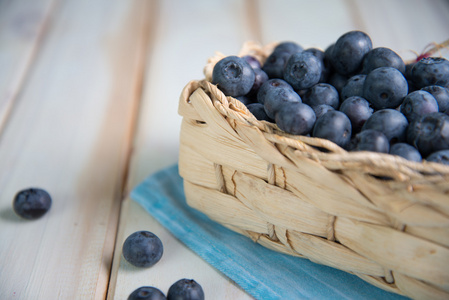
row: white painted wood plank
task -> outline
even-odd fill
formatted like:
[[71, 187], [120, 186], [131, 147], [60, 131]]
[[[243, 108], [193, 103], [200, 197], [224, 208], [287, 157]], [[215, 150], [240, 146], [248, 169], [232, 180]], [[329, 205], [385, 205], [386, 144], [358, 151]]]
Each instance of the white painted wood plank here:
[[13, 1], [1, 1], [0, 4], [0, 133], [5, 124], [9, 113], [24, 81], [34, 58], [39, 48], [40, 42], [49, 21], [56, 2], [55, 0], [39, 0], [35, 1], [25, 0], [17, 0]]
[[[434, 42], [441, 43], [449, 39], [449, 5], [448, 1], [440, 0], [433, 0], [429, 1], [421, 0], [381, 0], [379, 1], [352, 1], [355, 8], [355, 13], [358, 13], [358, 17], [366, 31], [371, 37], [374, 47], [388, 47], [392, 49], [402, 56], [405, 60], [417, 58], [413, 51], [420, 53], [428, 44]], [[444, 57], [449, 58], [449, 48], [442, 52]]]
[[[177, 113], [179, 97], [183, 87], [191, 80], [203, 78], [203, 68], [208, 58], [218, 51], [231, 55], [238, 52], [244, 41], [255, 38], [255, 34], [250, 29], [242, 1], [172, 1], [160, 1], [157, 23], [149, 52], [149, 56], [143, 101], [141, 107], [128, 184], [130, 190], [150, 174], [160, 169], [176, 163], [178, 159], [179, 137], [181, 118]], [[201, 284], [208, 299], [252, 299], [248, 295], [200, 258], [176, 239], [136, 203], [128, 199], [123, 205], [108, 299], [125, 299], [134, 289], [144, 285], [152, 285], [166, 293], [171, 284], [181, 278], [193, 278]], [[141, 270], [131, 266], [122, 258], [121, 249], [124, 239], [136, 230], [150, 230], [160, 237], [165, 247], [165, 252], [162, 260], [152, 268]]]
[[267, 43], [275, 41], [294, 41], [305, 47], [316, 47], [324, 49], [332, 43], [343, 33], [357, 27], [358, 25], [347, 5], [346, 1], [342, 0], [306, 1], [308, 0], [282, 0], [278, 1], [260, 0], [259, 7], [262, 42]]
[[[128, 154], [144, 60], [148, 6], [146, 1], [65, 1], [55, 12], [55, 17], [38, 57], [0, 139], [0, 299], [103, 299], [106, 295], [123, 185], [123, 180]], [[41, 219], [34, 221], [24, 221], [15, 216], [10, 205], [17, 190], [31, 186], [43, 187], [53, 196], [53, 205], [51, 211]]]

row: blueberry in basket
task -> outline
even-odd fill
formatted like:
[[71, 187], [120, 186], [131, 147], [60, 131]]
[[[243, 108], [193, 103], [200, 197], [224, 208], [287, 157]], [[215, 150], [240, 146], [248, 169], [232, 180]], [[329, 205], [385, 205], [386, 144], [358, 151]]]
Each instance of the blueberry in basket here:
[[449, 150], [439, 150], [441, 151], [437, 151], [429, 155], [429, 156], [425, 159], [430, 162], [435, 162], [447, 165], [449, 165]]
[[411, 161], [420, 162], [422, 161], [422, 157], [418, 150], [414, 147], [406, 143], [396, 143], [391, 146], [390, 149], [389, 153], [393, 155], [396, 155]]
[[401, 72], [394, 68], [390, 67], [382, 67], [375, 69], [368, 74], [364, 82], [363, 91], [363, 97], [369, 101], [375, 109], [394, 108], [398, 107], [402, 102], [404, 98], [408, 93], [408, 86], [407, 81]]
[[129, 295], [128, 300], [165, 300], [167, 299], [163, 292], [158, 289], [154, 287], [148, 286], [143, 286], [135, 290]]
[[408, 126], [407, 133], [407, 142], [418, 149], [422, 156], [425, 157], [436, 151], [449, 149], [449, 116], [439, 112], [428, 114], [416, 119]]
[[253, 86], [255, 79], [255, 73], [253, 69], [246, 60], [236, 56], [229, 56], [220, 60], [214, 67], [212, 77], [212, 83], [216, 84], [225, 95], [235, 97], [248, 94]]
[[350, 77], [334, 72], [330, 74], [328, 79], [328, 83], [335, 87], [337, 91], [341, 94], [344, 86], [346, 85], [347, 81]]
[[285, 81], [281, 79], [268, 79], [259, 89], [257, 95], [257, 100], [259, 103], [264, 104], [267, 93], [271, 90], [276, 89], [289, 89], [293, 91], [294, 91], [290, 84]]
[[336, 89], [332, 85], [325, 83], [318, 83], [308, 89], [303, 98], [303, 102], [309, 106], [314, 107], [323, 104], [329, 105], [335, 109], [338, 109], [339, 105], [339, 95]]
[[312, 136], [315, 137], [327, 139], [333, 142], [343, 148], [346, 148], [351, 138], [352, 130], [351, 123], [348, 117], [343, 113], [339, 111], [329, 111], [317, 119], [313, 129], [313, 133]]
[[334, 110], [336, 110], [331, 106], [326, 104], [323, 104], [312, 107], [313, 111], [314, 110], [316, 118], [317, 119], [329, 111]]
[[276, 114], [283, 106], [293, 102], [302, 102], [302, 100], [298, 94], [292, 89], [286, 87], [284, 88], [270, 88], [267, 92], [264, 98], [264, 107], [267, 114], [269, 118], [274, 119]]
[[329, 75], [331, 74], [332, 68], [330, 61], [326, 56], [324, 51], [320, 49], [316, 48], [308, 48], [303, 51], [305, 52], [310, 52], [322, 62], [322, 69], [320, 78], [319, 82], [327, 82]]
[[359, 74], [351, 77], [346, 81], [345, 85], [341, 88], [340, 97], [341, 101], [343, 101], [350, 97], [354, 96], [358, 96], [363, 97], [363, 86], [367, 75]]
[[349, 147], [350, 151], [367, 151], [383, 153], [388, 153], [390, 148], [389, 142], [386, 136], [381, 132], [373, 129], [369, 129], [356, 134], [354, 138], [352, 139]]
[[316, 118], [314, 110], [309, 106], [303, 103], [299, 102], [292, 102], [280, 108], [277, 112], [275, 116], [275, 120], [280, 129], [288, 133], [296, 135], [306, 135], [310, 133], [315, 123]]
[[52, 203], [52, 199], [48, 192], [40, 188], [29, 188], [19, 191], [15, 196], [13, 202], [13, 209], [16, 214], [24, 219], [33, 220], [40, 218], [48, 212], [51, 207]]
[[200, 284], [198, 284], [194, 279], [188, 279], [184, 278], [177, 281], [171, 285], [168, 291], [167, 296], [167, 300], [205, 300], [204, 292]]
[[411, 79], [415, 86], [419, 89], [427, 86], [436, 85], [444, 87], [449, 88], [449, 62], [447, 59], [438, 57], [426, 57], [415, 63], [411, 71]]
[[397, 69], [403, 74], [405, 74], [405, 68], [406, 70], [405, 64], [401, 57], [397, 53], [392, 50], [388, 48], [382, 47], [378, 47], [371, 50], [364, 56], [362, 66], [363, 64], [362, 74], [368, 74], [375, 69], [381, 67], [392, 67]]
[[419, 117], [423, 115], [439, 111], [438, 103], [435, 98], [431, 94], [427, 92], [422, 90], [418, 90], [408, 94], [401, 105], [400, 110], [404, 115], [407, 119], [410, 122]]
[[284, 68], [287, 62], [291, 55], [295, 53], [302, 52], [303, 50], [302, 46], [298, 45], [297, 43], [293, 42], [286, 41], [281, 43], [276, 46], [271, 54], [267, 58], [265, 63], [262, 68], [270, 78], [276, 78], [283, 79], [284, 75]]
[[247, 95], [253, 97], [257, 97], [257, 95], [258, 91], [263, 84], [269, 79], [268, 75], [261, 69], [259, 68], [253, 69], [254, 71], [255, 77], [253, 85]]
[[258, 69], [262, 68], [262, 66], [259, 60], [253, 56], [251, 55], [244, 55], [246, 56], [242, 56], [242, 60], [243, 59], [254, 69]]
[[438, 104], [439, 110], [439, 112], [445, 112], [449, 110], [449, 89], [440, 86], [434, 85], [430, 86], [427, 86], [421, 89], [422, 90], [427, 92], [431, 94], [436, 100]]
[[352, 96], [343, 101], [341, 105], [339, 110], [347, 115], [351, 122], [352, 128], [354, 133], [360, 132], [367, 119], [370, 118], [374, 111], [371, 107], [369, 102], [365, 99], [361, 97], [357, 96]]
[[370, 38], [366, 33], [359, 31], [351, 31], [344, 34], [340, 37], [338, 39], [332, 48], [331, 55], [331, 62], [336, 71], [340, 74], [345, 75], [349, 75], [357, 73], [361, 69], [364, 56], [372, 49], [372, 42]]
[[137, 267], [146, 268], [150, 267], [154, 265], [159, 262], [163, 254], [163, 245], [161, 241], [154, 233], [147, 231], [138, 231], [128, 236], [123, 245], [122, 250], [124, 258], [131, 264]]
[[293, 54], [288, 60], [285, 66], [283, 75], [284, 80], [288, 82], [295, 90], [300, 90], [310, 88], [315, 84], [319, 83], [321, 76], [323, 65], [322, 61], [310, 52], [303, 51]]
[[269, 117], [267, 115], [263, 104], [259, 103], [252, 103], [247, 105], [247, 109], [255, 116], [257, 120], [263, 121], [274, 122], [274, 120]]
[[409, 124], [405, 116], [400, 112], [394, 109], [383, 109], [375, 112], [368, 118], [362, 127], [362, 132], [363, 130], [372, 129], [377, 130], [385, 134], [385, 135], [391, 144], [398, 142], [402, 142], [406, 140], [406, 136], [407, 130]]

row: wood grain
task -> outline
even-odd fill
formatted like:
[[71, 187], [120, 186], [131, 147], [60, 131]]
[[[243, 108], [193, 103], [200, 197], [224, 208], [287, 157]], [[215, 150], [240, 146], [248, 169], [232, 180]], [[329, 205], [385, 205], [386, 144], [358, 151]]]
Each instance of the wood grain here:
[[[0, 141], [0, 229], [0, 256], [8, 259], [2, 261], [2, 270], [0, 274], [0, 299], [67, 299], [71, 298], [88, 299], [105, 297], [108, 283], [127, 159], [130, 147], [131, 134], [136, 110], [144, 60], [148, 7], [146, 1], [69, 1], [61, 4], [57, 11], [25, 85], [20, 92], [20, 98], [11, 114]], [[11, 210], [11, 203], [16, 191], [30, 186], [37, 186], [45, 189], [53, 196], [53, 206], [48, 215], [34, 222], [26, 222], [18, 219]]]
[[28, 72], [38, 52], [58, 1], [56, 0], [39, 0], [35, 1], [25, 0], [19, 0], [15, 1], [4, 1], [0, 2], [0, 46], [1, 44], [0, 56], [0, 133], [5, 125], [9, 114], [18, 95], [27, 77]]

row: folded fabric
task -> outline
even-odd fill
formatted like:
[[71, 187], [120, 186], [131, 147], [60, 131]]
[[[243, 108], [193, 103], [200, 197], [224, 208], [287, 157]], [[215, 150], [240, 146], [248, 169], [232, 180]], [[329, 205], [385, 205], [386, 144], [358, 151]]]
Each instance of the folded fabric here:
[[234, 281], [256, 299], [402, 299], [406, 298], [383, 290], [371, 285], [354, 275], [304, 259], [283, 254], [265, 248], [246, 237], [236, 233], [213, 221], [204, 214], [190, 207], [186, 203], [183, 187], [183, 181], [178, 172], [178, 166], [174, 165], [150, 176], [131, 191], [131, 198], [138, 203], [176, 237], [211, 265]]

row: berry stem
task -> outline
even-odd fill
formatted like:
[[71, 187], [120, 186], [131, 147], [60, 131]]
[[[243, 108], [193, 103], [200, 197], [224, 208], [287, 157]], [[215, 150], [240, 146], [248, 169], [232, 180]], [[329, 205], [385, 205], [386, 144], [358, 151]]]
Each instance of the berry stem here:
[[[439, 44], [434, 42], [435, 43], [430, 43], [430, 44], [426, 46], [422, 54], [421, 54], [416, 58], [416, 62], [420, 61], [421, 59], [426, 58], [431, 56], [437, 52], [440, 52], [440, 56], [441, 54], [440, 50], [443, 49], [448, 50], [449, 48], [449, 39]], [[432, 47], [426, 51], [425, 50], [430, 47]]]

